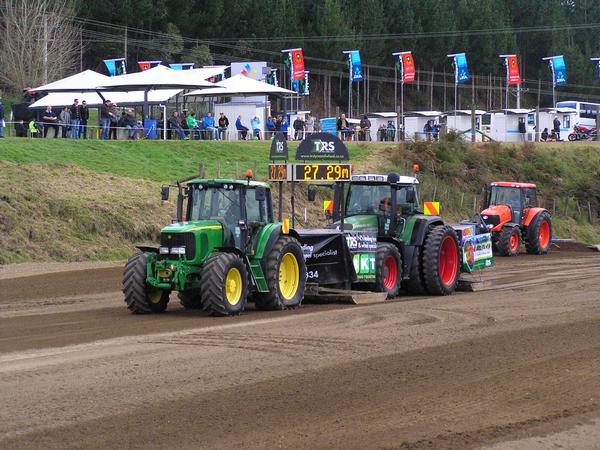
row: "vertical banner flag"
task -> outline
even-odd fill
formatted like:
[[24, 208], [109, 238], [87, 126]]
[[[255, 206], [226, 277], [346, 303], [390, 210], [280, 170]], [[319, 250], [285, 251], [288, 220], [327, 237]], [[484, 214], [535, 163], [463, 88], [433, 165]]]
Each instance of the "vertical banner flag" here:
[[462, 53], [453, 55], [454, 56], [455, 84], [462, 84], [467, 83], [470, 79], [470, 75], [468, 69], [467, 61], [465, 53]]
[[153, 60], [155, 61], [139, 61], [138, 64], [140, 71], [144, 71], [157, 66], [163, 61], [159, 61]]
[[309, 89], [308, 76], [309, 72], [305, 70], [304, 74], [304, 78], [300, 80], [292, 80], [292, 90], [296, 92], [299, 95], [305, 96], [309, 95]]
[[415, 67], [414, 60], [410, 51], [408, 52], [403, 52], [398, 58], [401, 64], [401, 78], [403, 83], [409, 83], [415, 81]]
[[521, 85], [520, 72], [519, 74], [518, 60], [516, 55], [506, 56], [505, 62], [507, 70], [507, 75], [508, 85]]
[[554, 86], [562, 86], [567, 84], [566, 66], [564, 61], [564, 57], [562, 56], [555, 56], [550, 59], [550, 66], [552, 71], [553, 77], [553, 82]]
[[598, 72], [598, 76], [600, 80], [600, 60], [599, 59], [597, 63]]
[[291, 51], [292, 67], [291, 72], [293, 80], [303, 80], [305, 76], [304, 72], [305, 70], [304, 65], [304, 61], [302, 49], [294, 49]]
[[169, 64], [170, 68], [176, 70], [189, 70], [194, 68], [195, 63], [176, 63], [174, 64]]
[[108, 70], [110, 76], [113, 76], [126, 74], [126, 63], [124, 58], [119, 58], [115, 59], [111, 59], [103, 60]]
[[348, 53], [349, 57], [350, 75], [351, 81], [354, 82], [363, 81], [363, 74], [361, 61], [360, 54], [358, 50]]

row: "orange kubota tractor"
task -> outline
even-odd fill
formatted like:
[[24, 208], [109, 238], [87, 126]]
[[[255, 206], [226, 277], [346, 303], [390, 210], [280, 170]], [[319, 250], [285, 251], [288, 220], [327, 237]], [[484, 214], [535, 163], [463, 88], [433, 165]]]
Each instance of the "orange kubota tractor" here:
[[494, 248], [501, 256], [514, 256], [518, 254], [521, 241], [525, 243], [527, 253], [534, 254], [546, 254], [550, 248], [552, 233], [552, 224], [550, 215], [546, 209], [538, 207], [535, 184], [527, 183], [501, 182], [494, 182], [485, 186], [484, 192], [483, 207], [481, 214], [482, 219], [492, 234], [492, 240]]

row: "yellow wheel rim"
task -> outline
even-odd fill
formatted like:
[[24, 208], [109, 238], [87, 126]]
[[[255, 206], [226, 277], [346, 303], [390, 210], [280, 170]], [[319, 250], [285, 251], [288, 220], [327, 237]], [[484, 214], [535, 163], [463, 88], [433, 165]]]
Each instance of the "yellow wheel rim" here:
[[148, 293], [148, 300], [153, 304], [157, 304], [161, 302], [163, 291], [161, 290], [153, 290]]
[[299, 269], [298, 262], [294, 254], [290, 253], [286, 253], [282, 258], [279, 269], [279, 289], [283, 298], [290, 301], [296, 294], [299, 284]]
[[238, 304], [241, 298], [242, 294], [242, 279], [240, 271], [236, 268], [231, 268], [227, 274], [225, 282], [225, 291], [226, 299], [229, 304], [234, 305]]

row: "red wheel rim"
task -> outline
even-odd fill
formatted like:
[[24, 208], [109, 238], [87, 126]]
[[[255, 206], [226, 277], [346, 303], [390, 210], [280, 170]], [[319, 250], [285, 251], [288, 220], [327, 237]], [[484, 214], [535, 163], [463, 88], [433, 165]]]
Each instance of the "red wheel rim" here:
[[544, 220], [541, 224], [539, 230], [539, 236], [538, 238], [539, 246], [543, 249], [547, 248], [549, 244], [550, 240], [550, 226], [547, 220]]
[[386, 269], [386, 273], [385, 277], [383, 281], [385, 287], [387, 291], [391, 291], [395, 288], [397, 281], [397, 273], [398, 267], [396, 259], [392, 255], [388, 255], [384, 261], [384, 268]]
[[509, 241], [509, 245], [511, 253], [515, 253], [518, 249], [519, 243], [519, 238], [517, 234], [518, 233], [513, 232], [510, 237]]
[[446, 236], [442, 241], [439, 260], [439, 270], [441, 282], [446, 286], [449, 286], [453, 284], [456, 278], [458, 270], [458, 253], [455, 241], [451, 236]]

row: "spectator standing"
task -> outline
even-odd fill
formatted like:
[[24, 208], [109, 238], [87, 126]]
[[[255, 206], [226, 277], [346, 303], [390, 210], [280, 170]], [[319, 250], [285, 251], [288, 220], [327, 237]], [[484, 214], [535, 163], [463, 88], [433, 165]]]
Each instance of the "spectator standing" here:
[[87, 139], [87, 126], [89, 118], [89, 110], [87, 104], [85, 100], [83, 100], [79, 108], [80, 117], [80, 121], [79, 136], [84, 139]]
[[275, 123], [272, 117], [268, 115], [265, 125], [266, 131], [265, 135], [265, 139], [268, 139], [266, 138], [272, 139], [275, 131], [276, 131], [275, 127]]
[[559, 117], [555, 117], [553, 121], [553, 130], [556, 134], [556, 140], [559, 141], [561, 140], [560, 135], [560, 126], [561, 124], [559, 119], [557, 118]]
[[70, 135], [69, 137], [73, 139], [79, 139], [80, 114], [79, 102], [78, 99], [74, 99], [74, 101], [70, 108]]
[[120, 119], [119, 114], [118, 107], [116, 103], [111, 103], [110, 110], [111, 115], [110, 118], [109, 139], [117, 140], [117, 131], [119, 124]]
[[227, 132], [229, 124], [229, 121], [226, 115], [222, 112], [220, 112], [220, 116], [218, 120], [218, 125], [219, 139], [226, 140], [227, 138]]
[[136, 123], [136, 118], [133, 109], [129, 108], [123, 118], [123, 125], [128, 131], [128, 139], [131, 140], [135, 139], [137, 130]]
[[389, 120], [387, 126], [387, 140], [390, 141], [395, 141], [396, 132], [396, 128], [393, 121]]
[[300, 116], [297, 116], [293, 123], [294, 135], [294, 139], [296, 140], [300, 140], [303, 138], [304, 124], [304, 123]]
[[[44, 137], [47, 137], [49, 127], [52, 127], [54, 130], [54, 138], [57, 138], [59, 132], [58, 119], [56, 115], [53, 111], [51, 106], [48, 105], [42, 117], [42, 119], [44, 126], [44, 134], [43, 132]], [[30, 131], [32, 131], [31, 123], [29, 124]], [[35, 121], [34, 126], [35, 128]]]
[[308, 113], [306, 117], [305, 124], [305, 129], [306, 133], [310, 136], [315, 130], [315, 118], [310, 114], [312, 113]]
[[59, 115], [59, 119], [61, 124], [62, 131], [61, 135], [63, 139], [68, 137], [68, 131], [70, 130], [71, 118], [71, 111], [69, 107], [64, 105], [63, 109]]
[[218, 140], [218, 131], [216, 127], [215, 126], [215, 122], [213, 117], [212, 116], [211, 112], [207, 112], [205, 116], [203, 121], [203, 125], [205, 130], [211, 133], [212, 137], [212, 140]]
[[367, 116], [365, 115], [364, 115], [360, 122], [360, 127], [359, 140], [364, 141], [370, 140], [370, 131], [371, 123]]
[[236, 124], [236, 129], [239, 133], [241, 137], [242, 141], [247, 139], [248, 128], [242, 124], [242, 117], [243, 116], [239, 115], [236, 121], [235, 126]]
[[2, 102], [2, 97], [0, 93], [0, 138], [4, 137], [5, 117], [4, 110], [4, 106]]
[[288, 140], [288, 131], [289, 125], [285, 117], [284, 116], [280, 116], [280, 131], [283, 133], [284, 139]]
[[[42, 134], [37, 125], [35, 119], [31, 119], [28, 124], [28, 129], [30, 133], [32, 138], [37, 138], [35, 137], [41, 138]], [[47, 129], [45, 126], [44, 129], [47, 133]], [[57, 128], [54, 130], [56, 131], [58, 127], [56, 126]], [[57, 138], [56, 134], [54, 137]]]
[[100, 117], [102, 129], [100, 139], [105, 140], [109, 138], [109, 128], [110, 126], [112, 113], [111, 112], [111, 104], [110, 100], [105, 100], [100, 109]]
[[387, 140], [387, 129], [386, 125], [382, 123], [379, 127], [378, 130], [377, 134], [378, 136], [378, 140], [382, 142]]
[[255, 137], [259, 140], [261, 140], [261, 137], [260, 120], [258, 116], [254, 116], [250, 123], [251, 124], [251, 128], [253, 131], [253, 137]]
[[337, 131], [339, 136], [342, 140], [349, 140], [350, 137], [352, 132], [350, 129], [349, 123], [347, 119], [346, 118], [345, 114], [341, 114], [337, 121], [336, 126]]
[[185, 132], [181, 126], [181, 123], [179, 114], [177, 111], [173, 111], [171, 118], [169, 120], [169, 125], [172, 131], [176, 132], [178, 134], [179, 138], [183, 140], [188, 138], [185, 133]]

